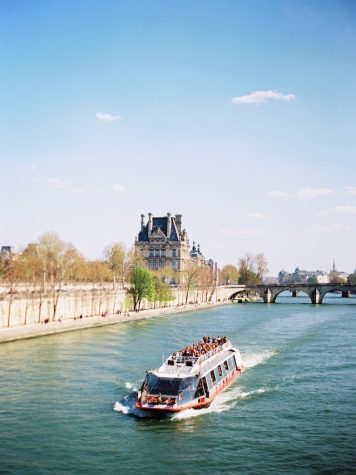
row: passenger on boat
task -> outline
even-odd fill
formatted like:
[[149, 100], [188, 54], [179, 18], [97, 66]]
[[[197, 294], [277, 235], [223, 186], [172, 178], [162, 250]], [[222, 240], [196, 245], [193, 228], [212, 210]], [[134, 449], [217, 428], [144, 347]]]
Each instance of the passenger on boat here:
[[221, 348], [223, 344], [227, 342], [228, 340], [226, 336], [220, 337], [214, 337], [204, 336], [202, 340], [195, 343], [184, 348], [183, 349], [172, 354], [172, 358], [175, 359], [180, 356], [187, 357], [193, 357], [197, 358], [217, 349]]

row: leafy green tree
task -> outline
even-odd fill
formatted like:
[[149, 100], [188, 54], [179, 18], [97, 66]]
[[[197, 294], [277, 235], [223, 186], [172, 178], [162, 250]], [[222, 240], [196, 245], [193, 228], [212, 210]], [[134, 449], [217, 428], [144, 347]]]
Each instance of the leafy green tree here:
[[167, 283], [166, 281], [161, 278], [157, 277], [159, 276], [155, 276], [153, 277], [154, 281], [154, 294], [153, 299], [155, 302], [157, 301], [161, 303], [163, 302], [167, 302], [171, 301], [175, 299], [175, 297], [171, 288]]
[[151, 300], [154, 296], [155, 292], [154, 280], [150, 271], [142, 267], [134, 267], [136, 268], [132, 271], [130, 283], [131, 283], [131, 288], [129, 291], [133, 298], [134, 306], [134, 311], [140, 311], [141, 303], [144, 298]]
[[355, 272], [349, 275], [348, 278], [348, 283], [351, 285], [356, 285], [356, 270]]
[[239, 274], [237, 267], [233, 265], [229, 264], [223, 267], [220, 272], [220, 282], [223, 284], [234, 284], [238, 282]]

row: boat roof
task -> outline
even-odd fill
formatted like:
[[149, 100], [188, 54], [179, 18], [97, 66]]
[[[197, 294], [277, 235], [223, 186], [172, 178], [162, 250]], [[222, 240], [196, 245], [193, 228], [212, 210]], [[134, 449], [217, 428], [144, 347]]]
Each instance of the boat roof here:
[[206, 373], [228, 358], [232, 353], [239, 352], [239, 350], [233, 347], [229, 339], [227, 341], [216, 349], [200, 356], [201, 357], [183, 356], [173, 358], [174, 353], [164, 362], [162, 366], [150, 372], [156, 375], [155, 376], [173, 378], [171, 377], [182, 378]]

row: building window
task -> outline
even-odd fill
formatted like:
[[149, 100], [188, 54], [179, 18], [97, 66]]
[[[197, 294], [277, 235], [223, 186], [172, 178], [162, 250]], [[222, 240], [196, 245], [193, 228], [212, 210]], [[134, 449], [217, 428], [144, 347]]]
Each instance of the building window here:
[[161, 257], [166, 257], [166, 251], [167, 250], [163, 249], [161, 251]]
[[159, 249], [155, 249], [155, 257], [159, 257], [160, 255], [160, 250]]
[[176, 248], [173, 248], [172, 251], [172, 257], [177, 257], [177, 255], [176, 250], [177, 252]]
[[177, 261], [175, 260], [172, 261], [172, 266], [174, 270], [177, 270], [178, 266], [177, 265]]
[[149, 257], [154, 257], [154, 251], [155, 250], [151, 249], [149, 251]]
[[154, 268], [153, 261], [151, 260], [149, 260], [149, 268], [152, 269]]

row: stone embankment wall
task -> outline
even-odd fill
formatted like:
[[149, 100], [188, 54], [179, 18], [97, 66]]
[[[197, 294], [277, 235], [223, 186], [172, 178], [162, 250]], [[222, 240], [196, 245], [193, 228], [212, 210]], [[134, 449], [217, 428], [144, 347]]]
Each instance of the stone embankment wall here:
[[[124, 314], [132, 311], [132, 300], [126, 290], [100, 289], [89, 290], [83, 287], [79, 290], [67, 289], [54, 296], [49, 292], [45, 294], [35, 296], [31, 295], [26, 296], [23, 292], [12, 294], [1, 289], [0, 298], [0, 328], [13, 327], [24, 325], [39, 324], [53, 320], [54, 304], [58, 297], [54, 320], [60, 320], [83, 318], [90, 316], [119, 313]], [[175, 299], [169, 302], [155, 302], [143, 301], [142, 309], [150, 309], [166, 307], [174, 307], [184, 305], [186, 300], [186, 291], [173, 288]], [[210, 296], [206, 291], [196, 289], [189, 294], [188, 303], [205, 303]], [[225, 289], [218, 287], [210, 300], [213, 303], [226, 300], [227, 296]]]

